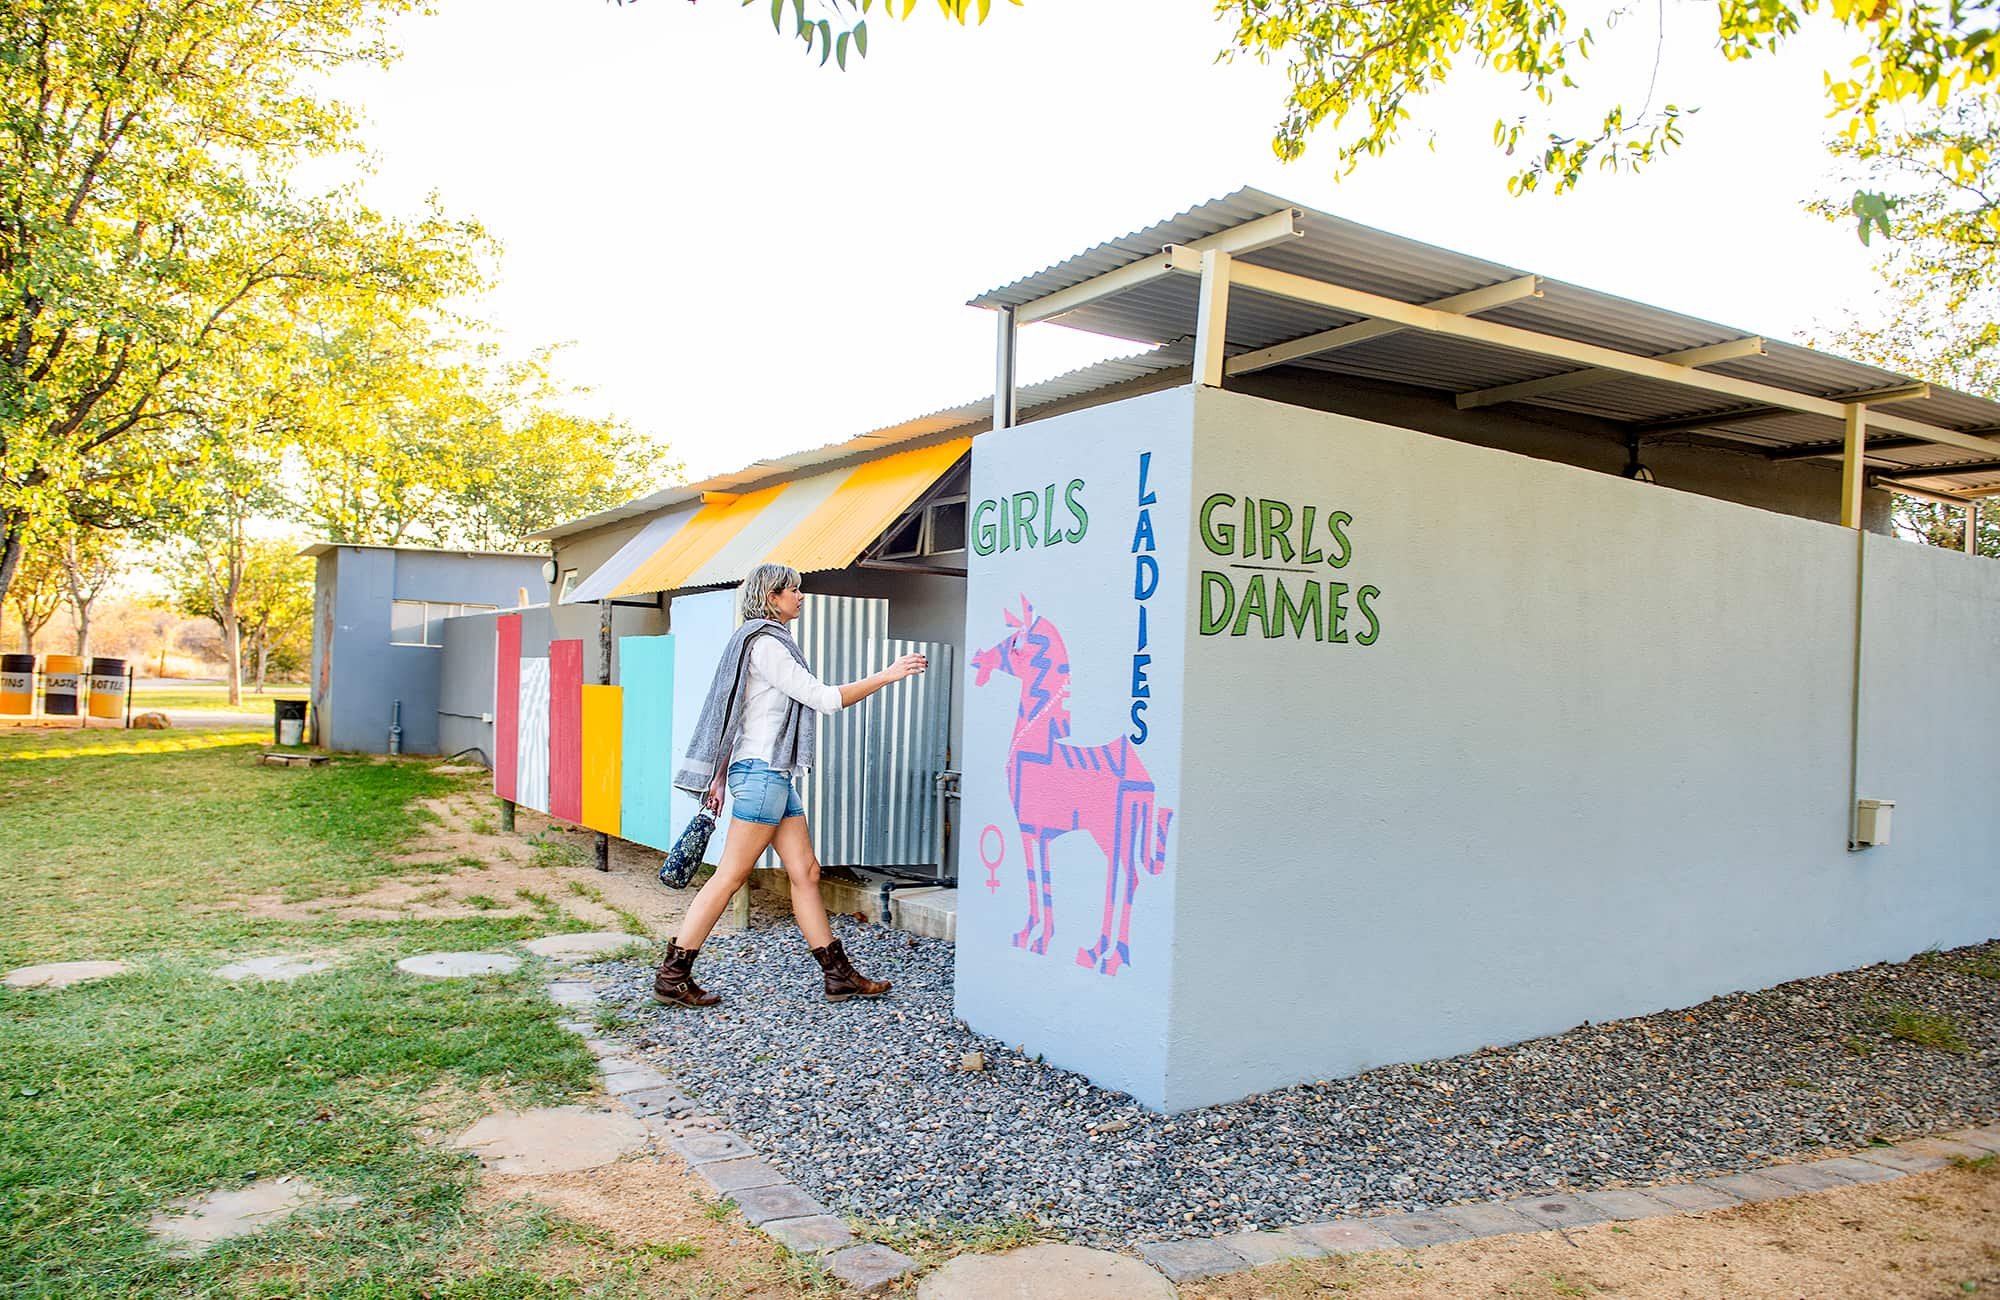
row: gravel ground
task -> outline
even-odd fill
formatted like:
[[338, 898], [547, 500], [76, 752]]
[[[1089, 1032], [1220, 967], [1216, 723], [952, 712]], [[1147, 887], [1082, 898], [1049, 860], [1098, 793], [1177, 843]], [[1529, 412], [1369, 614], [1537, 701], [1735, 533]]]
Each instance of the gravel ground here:
[[[696, 973], [725, 1004], [696, 1014], [650, 1002], [650, 970], [628, 962], [592, 967], [601, 999], [621, 1009], [623, 1035], [802, 1185], [845, 1214], [989, 1221], [1026, 1214], [1080, 1242], [1115, 1245], [1550, 1190], [1659, 1182], [1744, 1169], [1781, 1158], [2000, 1119], [2000, 942], [1793, 983], [1464, 1056], [1290, 1088], [1169, 1118], [971, 1031], [952, 1017], [952, 945], [841, 919], [835, 925], [861, 969], [897, 984], [887, 1000], [826, 1005], [819, 995], [816, 966], [790, 925], [710, 939]], [[1899, 1007], [1947, 1017], [1966, 1050], [1954, 1051], [1894, 1036], [1888, 1014]], [[960, 1070], [963, 1053], [984, 1052], [984, 1071]]]

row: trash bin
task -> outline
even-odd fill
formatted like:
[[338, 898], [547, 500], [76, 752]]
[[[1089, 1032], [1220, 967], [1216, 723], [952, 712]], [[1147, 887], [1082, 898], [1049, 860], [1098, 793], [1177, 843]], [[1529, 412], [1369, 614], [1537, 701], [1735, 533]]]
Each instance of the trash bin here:
[[308, 705], [306, 700], [279, 699], [274, 701], [274, 743], [281, 745], [302, 745]]
[[0, 714], [25, 717], [32, 714], [36, 657], [31, 654], [0, 654]]
[[43, 659], [43, 713], [48, 716], [79, 717], [79, 701], [85, 661], [77, 656], [50, 654]]
[[125, 717], [127, 701], [127, 662], [121, 658], [94, 657], [90, 661], [88, 679], [88, 715], [93, 718], [118, 721]]

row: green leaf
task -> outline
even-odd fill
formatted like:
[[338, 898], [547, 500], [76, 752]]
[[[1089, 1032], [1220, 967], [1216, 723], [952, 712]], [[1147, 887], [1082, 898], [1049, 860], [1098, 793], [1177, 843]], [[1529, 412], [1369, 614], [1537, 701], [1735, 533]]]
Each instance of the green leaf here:
[[774, 31], [782, 32], [781, 21], [785, 0], [772, 0], [771, 15]]
[[853, 31], [854, 43], [858, 56], [865, 58], [867, 54], [867, 29], [866, 20], [857, 23]]
[[833, 36], [830, 21], [821, 18], [817, 24], [822, 44], [820, 66], [824, 66], [832, 54]]
[[836, 63], [840, 70], [844, 71], [846, 66], [846, 53], [850, 41], [851, 33], [841, 32], [836, 39], [834, 47]]

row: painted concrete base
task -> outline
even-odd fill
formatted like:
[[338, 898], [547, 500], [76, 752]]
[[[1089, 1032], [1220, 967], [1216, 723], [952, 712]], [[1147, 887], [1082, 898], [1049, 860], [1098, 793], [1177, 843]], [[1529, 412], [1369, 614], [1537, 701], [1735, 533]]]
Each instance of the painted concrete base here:
[[331, 1198], [306, 1180], [286, 1177], [260, 1180], [238, 1189], [217, 1191], [173, 1203], [152, 1217], [148, 1225], [149, 1235], [168, 1244], [170, 1254], [183, 1257], [198, 1254], [220, 1241], [260, 1231], [302, 1210], [322, 1205], [350, 1205], [358, 1203], [359, 1197]]
[[254, 980], [266, 982], [288, 982], [310, 974], [334, 968], [338, 963], [332, 960], [318, 959], [296, 956], [274, 956], [251, 959], [226, 965], [211, 972], [216, 977], [231, 981]]
[[580, 1171], [604, 1166], [647, 1144], [650, 1135], [643, 1121], [622, 1109], [596, 1109], [574, 1106], [502, 1112], [482, 1119], [452, 1142], [455, 1147], [476, 1152], [484, 1168], [499, 1174], [525, 1175]]
[[463, 978], [489, 974], [512, 973], [521, 967], [522, 959], [510, 955], [478, 952], [449, 952], [419, 955], [396, 962], [397, 969], [406, 973], [427, 978]]
[[602, 958], [614, 952], [648, 942], [644, 937], [620, 932], [589, 932], [552, 935], [525, 942], [521, 945], [526, 951], [548, 959], [569, 962], [585, 962]]
[[131, 969], [128, 963], [120, 961], [82, 961], [24, 967], [8, 972], [4, 978], [4, 985], [15, 988], [60, 988], [121, 974]]
[[[889, 926], [926, 937], [956, 940], [957, 889], [945, 887], [896, 889], [891, 896]], [[823, 877], [821, 883], [821, 896], [829, 913], [859, 913], [873, 920], [879, 920], [881, 904], [879, 888], [840, 878]], [[777, 870], [757, 870], [752, 873], [751, 888], [788, 905], [790, 893], [788, 876]]]
[[1128, 1256], [1070, 1245], [1039, 1244], [997, 1255], [968, 1255], [956, 1257], [919, 1283], [918, 1300], [1172, 1300], [1177, 1290], [1165, 1277]]

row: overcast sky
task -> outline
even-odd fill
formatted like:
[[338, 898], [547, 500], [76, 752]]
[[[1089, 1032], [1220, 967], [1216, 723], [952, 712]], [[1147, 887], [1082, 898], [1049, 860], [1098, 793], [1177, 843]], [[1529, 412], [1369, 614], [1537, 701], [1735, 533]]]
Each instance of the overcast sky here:
[[[871, 56], [843, 73], [820, 68], [770, 28], [767, 7], [728, 0], [644, 0], [621, 7], [595, 0], [442, 0], [441, 12], [397, 27], [405, 57], [388, 72], [350, 71], [335, 90], [361, 110], [375, 159], [368, 193], [381, 206], [409, 211], [434, 190], [452, 211], [478, 216], [506, 244], [502, 283], [484, 307], [514, 350], [573, 340], [562, 373], [595, 389], [595, 402], [669, 444], [695, 478], [837, 439], [991, 392], [993, 324], [965, 299], [1244, 184], [1403, 235], [1773, 337], [1801, 339], [1869, 311], [1873, 279], [1855, 234], [1804, 211], [1800, 201], [1828, 186], [1820, 73], [1832, 47], [1726, 66], [1713, 53], [1713, 10], [1672, 9], [1654, 101], [1701, 105], [1683, 154], [1636, 177], [1594, 175], [1573, 195], [1508, 196], [1508, 163], [1489, 144], [1494, 118], [1526, 112], [1525, 96], [1498, 78], [1471, 79], [1427, 103], [1404, 148], [1336, 183], [1329, 147], [1283, 166], [1269, 149], [1284, 90], [1283, 69], [1214, 63], [1225, 37], [1203, 0], [1030, 0], [963, 31], [921, 11], [908, 24], [871, 23]], [[1023, 382], [1137, 348], [1043, 324], [1023, 331]], [[1596, 79], [1639, 104], [1653, 80], [1654, 13], [1627, 19]]]

